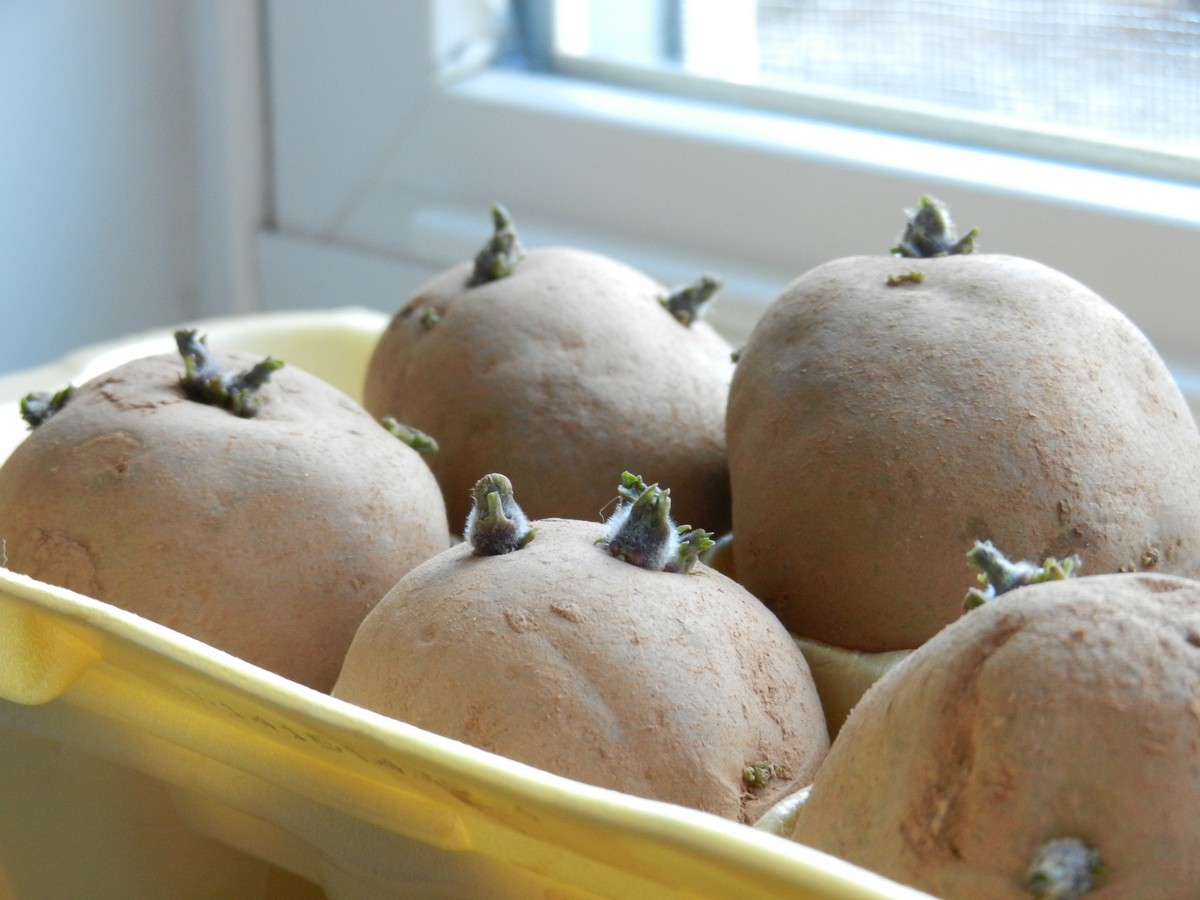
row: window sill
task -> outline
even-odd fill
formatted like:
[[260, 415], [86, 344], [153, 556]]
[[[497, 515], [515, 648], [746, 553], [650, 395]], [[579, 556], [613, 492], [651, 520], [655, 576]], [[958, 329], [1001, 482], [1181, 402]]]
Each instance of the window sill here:
[[[380, 267], [394, 266], [396, 300], [417, 286], [411, 279], [473, 255], [489, 230], [489, 206], [507, 204], [527, 245], [571, 244], [614, 255], [671, 284], [711, 271], [727, 282], [713, 309], [714, 321], [736, 341], [744, 338], [764, 306], [788, 281], [814, 265], [843, 255], [885, 253], [903, 225], [903, 211], [926, 192], [946, 200], [964, 227], [980, 226], [982, 250], [1036, 258], [1093, 287], [1141, 327], [1185, 381], [1200, 371], [1200, 318], [1195, 312], [1196, 249], [1200, 244], [1200, 188], [947, 145], [549, 76], [493, 68], [427, 85], [418, 102], [409, 103], [386, 152], [331, 215], [307, 208], [293, 190], [263, 266], [269, 304], [285, 301], [280, 284], [302, 289], [293, 277], [272, 270], [284, 256], [296, 266], [298, 248], [307, 245], [326, 257], [343, 250], [347, 259], [372, 259], [371, 291], [380, 291]], [[353, 140], [354, 135], [311, 135], [313, 141]], [[342, 290], [339, 302], [360, 302]]]

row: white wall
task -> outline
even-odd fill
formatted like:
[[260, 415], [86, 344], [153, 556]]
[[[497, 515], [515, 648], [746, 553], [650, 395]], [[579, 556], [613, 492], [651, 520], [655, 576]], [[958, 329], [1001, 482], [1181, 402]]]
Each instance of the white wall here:
[[[240, 256], [237, 247], [252, 247], [249, 233], [238, 243], [231, 209], [260, 223], [262, 204], [258, 189], [259, 155], [236, 150], [239, 140], [257, 149], [257, 83], [247, 87], [245, 55], [231, 60], [221, 55], [256, 46], [254, 2], [239, 0], [0, 0], [0, 373], [46, 363], [74, 347], [139, 330], [254, 305], [253, 262]], [[229, 206], [230, 185], [236, 186], [242, 206]]]

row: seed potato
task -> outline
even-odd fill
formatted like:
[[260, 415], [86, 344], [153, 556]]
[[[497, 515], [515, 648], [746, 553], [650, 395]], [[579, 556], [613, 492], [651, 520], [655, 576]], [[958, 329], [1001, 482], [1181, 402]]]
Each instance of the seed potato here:
[[[828, 735], [816, 691], [803, 657], [776, 618], [738, 584], [692, 559], [689, 572], [674, 571], [678, 539], [661, 553], [657, 539], [647, 542], [664, 495], [622, 504], [617, 525], [562, 519], [527, 520], [494, 486], [476, 492], [489, 537], [474, 520], [467, 540], [419, 566], [403, 578], [361, 624], [333, 695], [417, 726], [582, 782], [704, 810], [739, 821], [752, 821], [780, 797], [809, 782], [828, 748]], [[644, 527], [619, 528], [645, 509], [651, 514]], [[495, 509], [486, 513], [489, 490]]]
[[[1022, 558], [1083, 556], [1089, 574], [1144, 569], [1196, 577], [1200, 572], [1200, 434], [1178, 387], [1150, 343], [1126, 317], [1087, 287], [1039, 262], [998, 254], [956, 254], [914, 259], [870, 255], [838, 259], [816, 267], [787, 286], [762, 317], [740, 356], [728, 402], [727, 433], [733, 508], [733, 552], [738, 578], [799, 636], [838, 647], [871, 652], [912, 649], [957, 617], [962, 593], [962, 552], [976, 540], [990, 539]], [[914, 219], [944, 217], [944, 208], [927, 199]], [[931, 239], [911, 235], [901, 245], [924, 247]]]
[[1200, 820], [1200, 582], [1169, 575], [1119, 573], [1050, 581], [1018, 588], [963, 615], [879, 679], [849, 716], [795, 818], [793, 838], [940, 897], [985, 900], [1044, 898], [1175, 898], [1195, 895], [1200, 875], [1196, 822]]
[[[449, 531], [440, 490], [421, 457], [390, 434], [350, 398], [318, 378], [292, 366], [283, 366], [247, 398], [255, 413], [248, 417], [189, 398], [181, 382], [185, 367], [179, 355], [163, 354], [131, 361], [74, 389], [62, 407], [37, 425], [0, 468], [0, 526], [10, 569], [123, 607], [305, 685], [327, 692], [332, 686], [353, 633], [365, 615], [408, 569], [449, 546]], [[231, 371], [251, 371], [259, 361], [241, 352], [218, 353], [214, 363]]]
[[[506, 213], [496, 211], [497, 234], [477, 262], [464, 261], [423, 284], [395, 315], [370, 358], [364, 389], [364, 406], [376, 416], [391, 415], [434, 436], [441, 449], [429, 462], [443, 489], [451, 522], [462, 522], [468, 514], [472, 486], [486, 472], [503, 472], [522, 488], [522, 503], [530, 517], [597, 520], [612, 495], [612, 472], [653, 471], [676, 492], [680, 521], [701, 523], [718, 534], [729, 530], [730, 500], [724, 433], [725, 407], [733, 369], [732, 346], [701, 318], [684, 325], [687, 303], [670, 310], [671, 292], [656, 280], [615, 259], [573, 248], [521, 249]], [[697, 289], [702, 296], [715, 284], [707, 281]]]

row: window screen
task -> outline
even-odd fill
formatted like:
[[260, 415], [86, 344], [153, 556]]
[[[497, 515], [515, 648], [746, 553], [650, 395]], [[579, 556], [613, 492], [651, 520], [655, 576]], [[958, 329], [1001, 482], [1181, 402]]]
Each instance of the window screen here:
[[651, 86], [874, 125], [1012, 148], [1012, 135], [1025, 135], [1027, 148], [1156, 172], [1200, 182], [1200, 1], [1074, 2], [1066, 0], [911, 0], [540, 0], [542, 58], [547, 66], [568, 73]]

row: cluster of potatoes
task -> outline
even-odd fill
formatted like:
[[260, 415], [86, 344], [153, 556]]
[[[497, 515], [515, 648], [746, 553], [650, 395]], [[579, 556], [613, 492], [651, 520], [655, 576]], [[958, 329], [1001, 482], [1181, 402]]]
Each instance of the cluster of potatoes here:
[[[701, 318], [720, 282], [709, 276], [674, 291], [619, 261], [573, 248], [524, 249], [505, 210], [493, 209], [494, 233], [479, 255], [424, 283], [397, 312], [373, 352], [360, 404], [294, 367], [211, 351], [195, 332], [178, 333], [179, 353], [139, 359], [76, 388], [25, 398], [30, 435], [0, 468], [0, 529], [11, 568], [125, 607], [309, 687], [557, 774], [763, 826], [943, 897], [1186, 897], [1200, 888], [1194, 824], [1200, 814], [1200, 580], [1200, 432], [1160, 357], [1127, 318], [1079, 282], [1032, 260], [973, 252], [974, 232], [959, 238], [943, 203], [923, 197], [891, 253], [832, 260], [788, 284], [738, 351]], [[963, 608], [973, 563], [985, 573]]]

